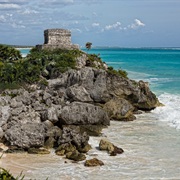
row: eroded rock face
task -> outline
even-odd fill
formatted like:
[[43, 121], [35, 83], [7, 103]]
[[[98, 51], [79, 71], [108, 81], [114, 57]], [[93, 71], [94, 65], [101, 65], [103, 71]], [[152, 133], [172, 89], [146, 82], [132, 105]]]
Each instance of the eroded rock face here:
[[44, 144], [45, 134], [45, 130], [43, 124], [39, 123], [29, 123], [25, 124], [17, 123], [17, 124], [13, 126], [6, 131], [4, 136], [5, 140], [5, 144], [12, 146], [20, 147], [26, 149], [30, 148], [31, 147], [42, 147]]
[[70, 106], [65, 106], [62, 110], [60, 116], [60, 117], [62, 124], [73, 125], [85, 125], [89, 124], [93, 125], [94, 124], [108, 125], [111, 123], [107, 114], [101, 107], [86, 103], [76, 102], [74, 102], [69, 105]]
[[108, 114], [111, 119], [118, 120], [126, 120], [126, 121], [130, 120], [134, 120], [135, 118], [135, 116], [133, 114], [134, 107], [126, 100], [122, 98], [114, 98], [112, 99], [104, 105], [104, 109]]
[[[62, 74], [60, 74], [58, 78], [48, 80], [48, 86], [43, 88], [33, 85], [29, 91], [24, 89], [12, 90], [5, 90], [0, 97], [0, 139], [10, 146], [16, 146], [21, 149], [25, 149], [41, 147], [45, 145], [48, 149], [66, 143], [71, 143], [75, 146], [77, 151], [81, 152], [85, 152], [89, 149], [88, 142], [89, 137], [86, 132], [86, 131], [91, 135], [100, 135], [101, 129], [109, 125], [110, 123], [110, 119], [117, 120], [132, 120], [136, 117], [133, 114], [135, 110], [149, 110], [153, 109], [159, 105], [159, 102], [155, 95], [150, 91], [148, 84], [142, 81], [136, 82], [132, 80], [108, 73], [107, 71], [86, 66], [86, 55], [83, 55], [79, 61], [79, 69], [72, 69]], [[121, 151], [116, 148], [116, 152]], [[113, 151], [113, 155], [117, 154]]]
[[89, 137], [86, 132], [83, 132], [83, 134], [80, 130], [80, 127], [76, 126], [72, 125], [74, 126], [65, 126], [63, 127], [63, 131], [61, 137], [59, 137], [58, 144], [60, 145], [68, 143], [74, 145], [77, 149], [85, 147], [88, 143]]

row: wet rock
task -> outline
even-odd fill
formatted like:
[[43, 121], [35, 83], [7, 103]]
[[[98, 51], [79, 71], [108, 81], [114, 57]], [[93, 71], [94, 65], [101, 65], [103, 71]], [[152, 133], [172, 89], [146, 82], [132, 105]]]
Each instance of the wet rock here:
[[123, 149], [116, 146], [114, 146], [114, 149], [111, 153], [110, 151], [110, 156], [116, 156], [117, 154], [121, 154], [125, 151]]
[[105, 139], [101, 139], [99, 145], [99, 149], [102, 150], [108, 151], [109, 153], [113, 151], [114, 151], [114, 145], [112, 143]]
[[86, 156], [84, 154], [80, 153], [76, 150], [75, 151], [67, 153], [66, 156], [66, 158], [71, 160], [78, 161], [82, 161], [86, 159]]
[[126, 100], [122, 98], [114, 98], [112, 99], [104, 105], [104, 110], [108, 112], [109, 117], [114, 120], [126, 120], [126, 121], [130, 120], [134, 120], [135, 118], [135, 116], [133, 114], [134, 107]]
[[91, 145], [88, 144], [83, 147], [78, 148], [78, 151], [81, 153], [86, 153], [90, 150], [92, 149]]
[[100, 160], [96, 159], [98, 158], [92, 158], [94, 159], [86, 160], [84, 165], [88, 167], [102, 166], [105, 164]]
[[99, 149], [102, 150], [106, 150], [110, 155], [111, 156], [116, 156], [117, 154], [121, 154], [125, 151], [123, 149], [116, 146], [112, 143], [105, 139], [101, 139], [99, 145]]
[[50, 151], [46, 150], [48, 149], [42, 148], [29, 148], [28, 151], [29, 154], [39, 154], [43, 155], [44, 154], [50, 154]]
[[76, 150], [76, 147], [74, 146], [70, 143], [65, 143], [67, 144], [63, 144], [58, 147], [55, 152], [56, 154], [57, 155], [62, 156], [70, 152], [72, 152]]
[[55, 145], [56, 139], [55, 141], [54, 137], [48, 137], [44, 144], [44, 147], [48, 149], [53, 148]]
[[5, 152], [6, 153], [23, 153], [26, 151], [22, 148], [20, 148], [16, 146], [12, 146], [8, 148]]
[[108, 126], [100, 125], [81, 125], [80, 128], [82, 132], [88, 132], [86, 133], [90, 136], [100, 136], [103, 128], [106, 128]]
[[71, 125], [73, 126], [63, 126], [63, 130], [62, 134], [59, 138], [58, 143], [59, 145], [63, 144], [70, 143], [76, 146], [77, 150], [79, 148], [81, 148], [85, 147], [88, 143], [89, 137], [86, 132], [81, 133], [80, 128], [81, 127], [75, 126]]

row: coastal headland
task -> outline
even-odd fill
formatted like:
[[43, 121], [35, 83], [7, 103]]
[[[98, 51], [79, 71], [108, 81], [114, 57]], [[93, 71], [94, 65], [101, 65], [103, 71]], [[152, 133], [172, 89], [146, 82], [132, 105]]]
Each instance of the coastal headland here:
[[[25, 60], [29, 67], [33, 67], [31, 73], [26, 65], [29, 74], [19, 76], [16, 71], [17, 79], [14, 75], [14, 82], [6, 80], [4, 84], [13, 83], [22, 84], [16, 89], [2, 89], [0, 96], [0, 137], [1, 141], [7, 148], [4, 153], [27, 152], [33, 154], [45, 154], [50, 153], [50, 149], [54, 149], [55, 153], [59, 156], [64, 156], [69, 159], [76, 161], [82, 161], [86, 159], [86, 154], [91, 148], [88, 142], [90, 136], [101, 136], [101, 132], [102, 128], [107, 128], [110, 124], [111, 120], [122, 121], [131, 121], [136, 119], [135, 114], [145, 111], [150, 111], [160, 105], [159, 101], [153, 92], [149, 88], [148, 83], [141, 81], [137, 82], [128, 78], [126, 72], [122, 70], [115, 70], [104, 63], [99, 56], [81, 51], [77, 45], [72, 45], [70, 39], [70, 32], [64, 35], [64, 31], [53, 30], [45, 31], [45, 44], [36, 46]], [[110, 155], [114, 156], [123, 152], [122, 149], [103, 139], [100, 144], [100, 150], [107, 150]], [[9, 62], [14, 67], [21, 60], [17, 59], [16, 60], [7, 62], [2, 61], [1, 72]], [[92, 163], [96, 163], [104, 164], [96, 159]], [[36, 78], [34, 78], [34, 70], [38, 69], [38, 74], [36, 71]], [[2, 83], [4, 76], [0, 76], [0, 80]], [[84, 164], [91, 166], [89, 161]], [[64, 39], [61, 41], [62, 33]], [[31, 76], [28, 78], [24, 77]]]

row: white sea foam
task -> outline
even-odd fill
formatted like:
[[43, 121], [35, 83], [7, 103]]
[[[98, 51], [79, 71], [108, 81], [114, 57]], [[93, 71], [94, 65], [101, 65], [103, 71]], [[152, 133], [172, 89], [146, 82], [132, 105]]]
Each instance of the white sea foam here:
[[156, 109], [152, 111], [152, 115], [157, 118], [158, 118], [158, 120], [166, 122], [171, 126], [177, 128], [175, 129], [180, 129], [180, 95], [176, 95], [165, 93], [163, 95], [162, 93], [159, 97], [160, 102], [164, 104], [166, 106], [156, 108]]

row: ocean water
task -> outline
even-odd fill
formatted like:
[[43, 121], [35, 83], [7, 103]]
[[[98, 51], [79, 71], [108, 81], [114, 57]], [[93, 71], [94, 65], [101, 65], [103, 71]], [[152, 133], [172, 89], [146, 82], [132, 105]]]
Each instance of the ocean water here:
[[39, 155], [17, 154], [11, 154], [3, 155], [2, 159], [0, 160], [1, 166], [10, 169], [13, 174], [17, 175], [22, 171], [26, 175], [26, 179], [30, 179], [44, 180], [47, 178], [54, 180], [59, 180], [63, 179], [68, 180], [97, 180], [101, 179], [106, 180], [112, 179], [113, 180], [160, 180], [180, 180], [180, 121], [180, 49], [175, 48], [167, 49], [146, 49], [102, 48], [98, 48], [89, 50], [90, 53], [100, 54], [101, 58], [109, 65], [117, 69], [120, 68], [126, 70], [128, 73], [130, 78], [137, 80], [143, 80], [149, 82], [150, 86], [153, 91], [164, 105], [163, 107], [159, 107], [149, 113], [144, 113], [136, 116], [137, 120], [130, 122], [120, 122], [112, 121], [110, 126], [106, 129], [103, 130], [103, 135], [114, 144], [124, 149], [124, 153], [115, 157], [109, 156], [106, 152], [102, 152], [97, 149], [99, 142], [102, 137], [90, 137], [90, 143], [93, 148], [87, 155], [87, 159], [95, 157], [103, 161], [105, 165], [101, 167], [88, 168], [83, 165], [84, 162], [73, 163], [61, 157], [57, 156], [52, 151], [50, 155], [37, 156]]

